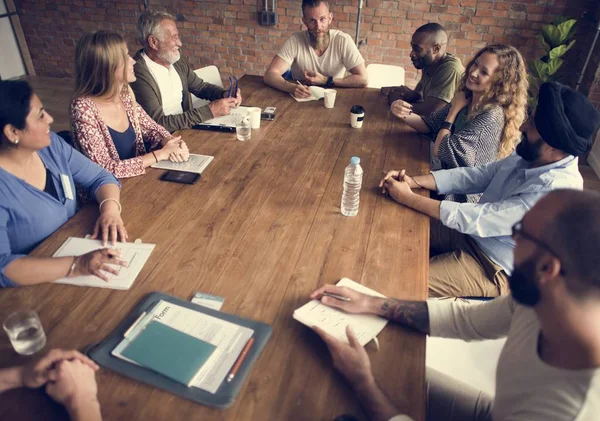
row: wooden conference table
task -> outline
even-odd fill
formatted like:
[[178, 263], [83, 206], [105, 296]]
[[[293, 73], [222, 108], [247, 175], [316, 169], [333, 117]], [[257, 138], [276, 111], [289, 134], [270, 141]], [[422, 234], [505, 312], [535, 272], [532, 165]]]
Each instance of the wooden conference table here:
[[[410, 175], [428, 171], [429, 145], [391, 116], [386, 101], [376, 89], [338, 90], [335, 109], [325, 109], [322, 101], [296, 103], [289, 95], [267, 88], [259, 77], [247, 76], [239, 81], [246, 105], [278, 107], [276, 121], [263, 121], [248, 142], [238, 142], [234, 134], [187, 130], [182, 132], [191, 152], [216, 156], [195, 186], [159, 181], [162, 170], [149, 169], [146, 175], [122, 181], [123, 218], [132, 241], [137, 238], [157, 246], [130, 291], [55, 285], [0, 290], [0, 316], [3, 320], [12, 311], [28, 308], [38, 311], [48, 338], [47, 350], [56, 347], [81, 349], [106, 337], [145, 294], [159, 290], [188, 300], [197, 290], [225, 297], [224, 311], [272, 324], [273, 334], [233, 405], [224, 411], [199, 405], [103, 369], [97, 375], [102, 410], [105, 420], [330, 420], [343, 413], [366, 419], [350, 388], [333, 369], [326, 347], [310, 329], [292, 319], [293, 310], [307, 302], [311, 290], [346, 276], [391, 297], [425, 300], [427, 293], [429, 220], [381, 195], [376, 186], [383, 170], [406, 168]], [[381, 349], [376, 353], [372, 344], [367, 346], [378, 383], [396, 405], [418, 420], [425, 419], [425, 337], [390, 323], [379, 336]], [[66, 419], [66, 412], [39, 391], [20, 389], [0, 395], [0, 420]], [[353, 155], [360, 156], [364, 174], [359, 216], [343, 217], [339, 210], [345, 168]], [[96, 207], [86, 207], [34, 251], [35, 256], [51, 256], [68, 236], [83, 236], [91, 231], [97, 214]], [[0, 335], [0, 368], [29, 361], [15, 354], [6, 335]], [[350, 128], [349, 109], [359, 103], [367, 110], [362, 129]]]

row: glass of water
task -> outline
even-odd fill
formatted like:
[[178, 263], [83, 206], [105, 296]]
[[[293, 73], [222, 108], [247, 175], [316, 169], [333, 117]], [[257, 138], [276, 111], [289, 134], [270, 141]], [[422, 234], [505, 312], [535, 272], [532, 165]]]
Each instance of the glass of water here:
[[14, 312], [6, 318], [3, 324], [3, 327], [7, 334], [16, 352], [22, 355], [30, 355], [35, 353], [42, 349], [46, 343], [46, 336], [39, 318], [36, 312], [32, 310]]
[[245, 141], [250, 139], [251, 137], [251, 123], [250, 125], [249, 117], [243, 117], [236, 125], [236, 134], [237, 140], [241, 141]]

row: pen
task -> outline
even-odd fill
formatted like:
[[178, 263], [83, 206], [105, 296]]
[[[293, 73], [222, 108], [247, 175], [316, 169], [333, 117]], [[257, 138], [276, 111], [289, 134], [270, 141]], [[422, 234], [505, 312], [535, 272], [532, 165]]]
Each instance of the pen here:
[[227, 378], [227, 382], [231, 382], [234, 378], [246, 357], [254, 341], [254, 337], [251, 337], [246, 344], [243, 349], [235, 363], [230, 373]]
[[322, 295], [325, 296], [333, 298], [338, 300], [348, 302], [352, 300], [348, 297], [333, 293], [329, 292], [323, 292]]

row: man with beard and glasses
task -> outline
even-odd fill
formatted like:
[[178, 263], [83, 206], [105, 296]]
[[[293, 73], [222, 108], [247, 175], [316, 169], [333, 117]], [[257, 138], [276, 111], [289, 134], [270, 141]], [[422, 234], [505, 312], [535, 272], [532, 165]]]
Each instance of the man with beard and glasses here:
[[460, 84], [460, 80], [465, 70], [460, 59], [447, 52], [448, 35], [442, 25], [435, 23], [428, 23], [418, 28], [412, 36], [410, 58], [415, 68], [422, 71], [421, 79], [414, 90], [405, 86], [393, 87], [384, 87], [381, 91], [383, 95], [387, 96], [390, 105], [398, 99], [412, 104], [412, 112], [418, 115], [426, 116], [442, 108], [451, 102]]
[[[286, 41], [269, 66], [264, 77], [265, 83], [273, 88], [293, 94], [296, 98], [306, 98], [312, 96], [306, 85], [317, 85], [329, 88], [339, 87], [356, 88], [362, 88], [367, 86], [368, 82], [367, 74], [363, 58], [350, 35], [338, 30], [330, 29], [333, 16], [329, 9], [328, 1], [323, 0], [302, 0], [303, 22], [309, 30], [295, 33]], [[291, 68], [292, 77], [296, 81], [288, 81], [282, 76]], [[303, 85], [294, 82], [301, 81]]]
[[[550, 193], [539, 201], [513, 228], [515, 268], [509, 279], [512, 294], [479, 304], [472, 304], [448, 300], [412, 301], [371, 297], [345, 287], [326, 285], [313, 292], [312, 298], [350, 313], [374, 314], [432, 336], [461, 339], [467, 341], [507, 338], [498, 361], [495, 398], [488, 397], [483, 392], [431, 369], [427, 368], [427, 420], [520, 421], [592, 421], [598, 419], [600, 412], [600, 288], [600, 260], [597, 256], [600, 245], [600, 195], [589, 191], [559, 190]], [[315, 327], [331, 352], [334, 367], [341, 372], [357, 395], [370, 419], [376, 421], [411, 421], [404, 408], [394, 406], [377, 384], [365, 348], [360, 345], [351, 329], [347, 328], [348, 343], [344, 343]], [[325, 292], [341, 295], [351, 300], [345, 301], [323, 296]]]
[[[205, 82], [197, 76], [186, 61], [182, 59], [180, 54], [181, 42], [174, 17], [166, 12], [145, 11], [139, 17], [137, 27], [137, 40], [144, 47], [133, 56], [135, 61], [134, 70], [137, 80], [130, 84], [138, 102], [154, 121], [166, 128], [170, 132], [191, 127], [194, 125], [216, 117], [230, 114], [231, 110], [242, 103], [241, 91], [238, 89], [235, 97], [227, 97], [228, 91], [219, 86]], [[208, 105], [193, 109], [191, 93], [200, 98], [211, 101]]]
[[[508, 277], [512, 270], [512, 257], [514, 242], [511, 238], [511, 227], [540, 199], [550, 191], [558, 189], [583, 189], [583, 180], [578, 169], [578, 157], [591, 149], [593, 135], [600, 125], [600, 113], [584, 95], [556, 82], [548, 82], [541, 85], [536, 113], [521, 127], [523, 138], [513, 154], [504, 159], [481, 166], [435, 171], [430, 174], [410, 177], [403, 171], [389, 171], [378, 185], [397, 202], [431, 217], [429, 283], [429, 296], [494, 297], [508, 293]], [[458, 203], [445, 200], [435, 200], [412, 191], [419, 188], [437, 191], [440, 195], [483, 193], [478, 203]]]

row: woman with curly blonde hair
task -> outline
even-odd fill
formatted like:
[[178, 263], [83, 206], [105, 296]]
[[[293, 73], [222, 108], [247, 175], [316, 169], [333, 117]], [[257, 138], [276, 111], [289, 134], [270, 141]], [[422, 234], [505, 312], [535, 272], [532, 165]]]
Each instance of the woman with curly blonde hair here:
[[[461, 85], [450, 104], [428, 116], [419, 116], [412, 113], [411, 105], [400, 100], [393, 103], [391, 109], [393, 114], [421, 133], [435, 135], [432, 154], [440, 160], [442, 168], [447, 169], [461, 167], [482, 165], [506, 157], [512, 153], [520, 138], [520, 127], [526, 117], [528, 83], [525, 63], [519, 51], [512, 46], [496, 44], [487, 46], [480, 50], [469, 63], [462, 78]], [[480, 195], [459, 195], [446, 198], [462, 202], [478, 202]]]

